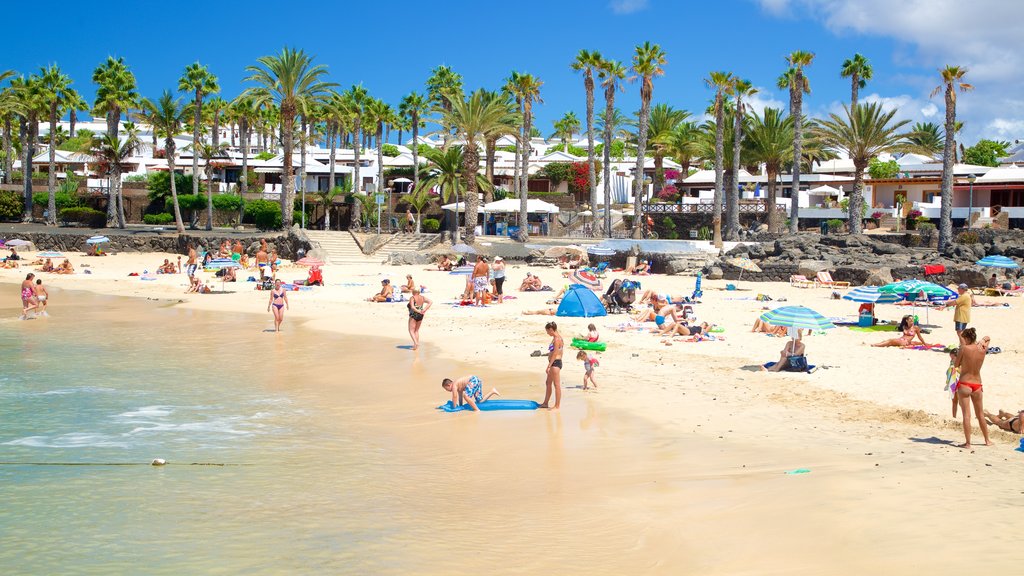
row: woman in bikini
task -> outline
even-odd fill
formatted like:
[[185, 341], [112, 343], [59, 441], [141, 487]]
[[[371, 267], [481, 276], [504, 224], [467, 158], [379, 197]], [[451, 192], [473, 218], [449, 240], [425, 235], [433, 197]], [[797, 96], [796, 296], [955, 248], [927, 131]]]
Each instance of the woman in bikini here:
[[898, 328], [902, 335], [879, 343], [872, 344], [872, 347], [908, 347], [913, 345], [913, 341], [916, 336], [922, 345], [928, 344], [923, 339], [921, 329], [916, 324], [913, 316], [909, 315], [903, 317]]
[[280, 280], [275, 280], [274, 287], [271, 292], [267, 310], [270, 311], [273, 307], [273, 311], [275, 326], [275, 332], [279, 332], [281, 324], [283, 321], [284, 308], [290, 308], [287, 297], [287, 292], [282, 288], [282, 284]]
[[1020, 434], [1024, 433], [1024, 409], [1015, 414], [999, 410], [998, 414], [994, 415], [985, 411], [985, 417], [989, 423], [1003, 430], [1016, 434]]
[[411, 290], [412, 295], [407, 305], [409, 313], [408, 330], [413, 343], [413, 350], [417, 350], [419, 346], [419, 331], [426, 312], [430, 308], [432, 304], [431, 300], [422, 295], [417, 287], [414, 286]]
[[538, 407], [543, 408], [548, 408], [553, 388], [555, 396], [555, 403], [552, 409], [557, 411], [560, 407], [561, 391], [560, 373], [562, 368], [562, 358], [564, 350], [564, 344], [563, 339], [558, 331], [556, 322], [548, 322], [545, 327], [546, 333], [552, 337], [548, 355], [549, 361], [546, 370], [546, 380], [545, 382], [546, 390], [544, 402]]
[[954, 367], [960, 369], [960, 378], [957, 384], [956, 395], [962, 414], [962, 421], [965, 438], [965, 443], [960, 445], [961, 448], [971, 448], [971, 433], [970, 410], [972, 405], [981, 430], [985, 445], [991, 445], [983, 405], [983, 389], [981, 373], [981, 369], [989, 349], [990, 340], [987, 336], [978, 341], [975, 328], [967, 328], [961, 332], [961, 345], [957, 356], [954, 362]]
[[34, 284], [34, 273], [28, 273], [21, 285], [21, 297], [23, 309], [23, 313], [20, 319], [25, 319], [28, 317], [28, 313], [35, 310], [39, 307], [38, 302], [35, 297]]

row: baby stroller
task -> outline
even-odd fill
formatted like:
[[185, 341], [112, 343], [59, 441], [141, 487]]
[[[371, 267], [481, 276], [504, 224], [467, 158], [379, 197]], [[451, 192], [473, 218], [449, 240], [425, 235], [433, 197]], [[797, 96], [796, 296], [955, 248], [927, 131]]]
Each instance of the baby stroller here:
[[640, 286], [639, 282], [628, 280], [617, 279], [612, 282], [604, 297], [606, 307], [609, 313], [621, 313], [629, 310], [636, 298], [635, 293]]

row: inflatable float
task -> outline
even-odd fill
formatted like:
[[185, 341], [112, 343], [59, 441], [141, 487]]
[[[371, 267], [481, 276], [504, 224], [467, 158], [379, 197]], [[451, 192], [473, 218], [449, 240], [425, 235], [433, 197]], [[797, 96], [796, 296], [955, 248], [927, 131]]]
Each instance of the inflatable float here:
[[601, 352], [606, 351], [606, 343], [602, 342], [591, 342], [583, 339], [575, 338], [572, 341], [571, 346], [578, 349], [584, 350], [601, 351]]
[[[476, 404], [480, 411], [536, 410], [540, 406], [537, 402], [529, 400], [503, 399], [495, 399], [486, 401]], [[452, 402], [448, 401], [437, 409], [447, 412], [472, 411], [472, 408], [467, 404], [459, 406], [453, 406]]]

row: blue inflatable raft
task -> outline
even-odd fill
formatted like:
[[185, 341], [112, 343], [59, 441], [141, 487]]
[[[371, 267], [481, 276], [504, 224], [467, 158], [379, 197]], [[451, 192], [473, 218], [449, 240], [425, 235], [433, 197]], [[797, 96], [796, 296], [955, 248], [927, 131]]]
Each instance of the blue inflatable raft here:
[[[481, 411], [531, 410], [536, 410], [540, 406], [537, 402], [529, 400], [503, 399], [495, 399], [482, 402], [477, 405]], [[455, 408], [450, 400], [446, 403], [438, 407], [438, 409], [447, 412], [471, 411], [473, 409], [467, 404]]]

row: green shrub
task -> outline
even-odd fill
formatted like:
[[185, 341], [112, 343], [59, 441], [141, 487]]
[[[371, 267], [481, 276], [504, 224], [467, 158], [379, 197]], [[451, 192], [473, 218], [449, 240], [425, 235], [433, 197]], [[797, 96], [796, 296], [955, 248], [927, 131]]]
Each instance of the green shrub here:
[[[36, 181], [43, 180], [47, 180], [48, 178], [47, 174], [42, 172], [33, 171], [31, 175], [32, 180]], [[20, 170], [12, 170], [11, 175], [13, 181], [23, 181], [23, 172]]]
[[[203, 194], [198, 195], [188, 194], [178, 194], [178, 200], [179, 206], [181, 210], [194, 211], [205, 210], [207, 206], [207, 197]], [[173, 211], [173, 204], [172, 199], [168, 198], [165, 204], [168, 211]]]
[[669, 230], [666, 234], [666, 238], [674, 240], [679, 238], [680, 237], [678, 232], [674, 230]]
[[510, 145], [508, 146], [496, 146], [495, 149], [497, 151], [502, 151], [512, 153], [514, 154], [517, 151], [516, 146]]
[[923, 234], [932, 232], [936, 230], [936, 225], [927, 221], [923, 222], [919, 221], [918, 230]]
[[20, 219], [24, 211], [24, 202], [20, 194], [14, 191], [0, 191], [0, 220], [16, 220]]
[[[63, 209], [81, 206], [77, 195], [73, 195], [59, 191], [55, 193], [55, 202], [58, 212]], [[48, 206], [49, 196], [49, 192], [35, 192], [33, 195], [33, 203], [44, 207], [44, 209]]]
[[255, 155], [255, 159], [264, 161], [274, 158], [276, 154], [269, 152], [261, 152]]
[[706, 226], [702, 226], [698, 231], [698, 239], [702, 241], [708, 241], [713, 238], [713, 234], [712, 229]]
[[280, 229], [283, 221], [279, 203], [268, 200], [257, 199], [246, 203], [246, 212], [245, 216], [247, 220], [251, 220], [259, 229], [263, 230]]
[[440, 229], [440, 221], [435, 218], [425, 218], [422, 222], [422, 231], [428, 233], [437, 233]]
[[665, 216], [662, 221], [662, 227], [669, 231], [676, 229], [675, 221], [669, 216]]
[[381, 154], [386, 157], [397, 157], [400, 153], [400, 152], [397, 146], [393, 144], [386, 143], [381, 146]]
[[106, 226], [106, 213], [87, 207], [74, 207], [64, 209], [59, 211], [59, 218], [62, 222], [83, 224], [88, 227], [95, 228], [101, 228]]
[[979, 237], [977, 233], [972, 231], [965, 231], [957, 236], [957, 242], [961, 244], [977, 244], [979, 241]]
[[240, 196], [232, 194], [215, 194], [212, 198], [212, 202], [214, 210], [226, 212], [239, 212], [243, 202]]
[[174, 215], [167, 213], [160, 213], [156, 214], [146, 214], [142, 217], [145, 224], [156, 225], [161, 225], [168, 224], [174, 221]]
[[[171, 194], [170, 187], [170, 173], [163, 171], [148, 173], [147, 180], [147, 184], [148, 196], [151, 201], [158, 201], [162, 199], [170, 198]], [[192, 175], [185, 175], [175, 173], [175, 179], [176, 191], [179, 195], [188, 194], [192, 192], [193, 179]], [[199, 189], [201, 193], [205, 192], [205, 184], [200, 179]]]
[[142, 182], [148, 182], [148, 177], [144, 174], [132, 174], [127, 176], [122, 180], [125, 182], [137, 183]]
[[829, 230], [833, 232], [837, 231], [842, 229], [845, 224], [844, 220], [838, 219], [831, 219], [826, 221], [826, 226], [827, 224]]
[[896, 177], [899, 173], [899, 164], [894, 160], [883, 162], [876, 158], [872, 158], [869, 165], [868, 172], [872, 179], [891, 179]]
[[512, 197], [512, 193], [502, 188], [495, 188], [492, 193], [495, 201], [503, 200], [507, 198]]

